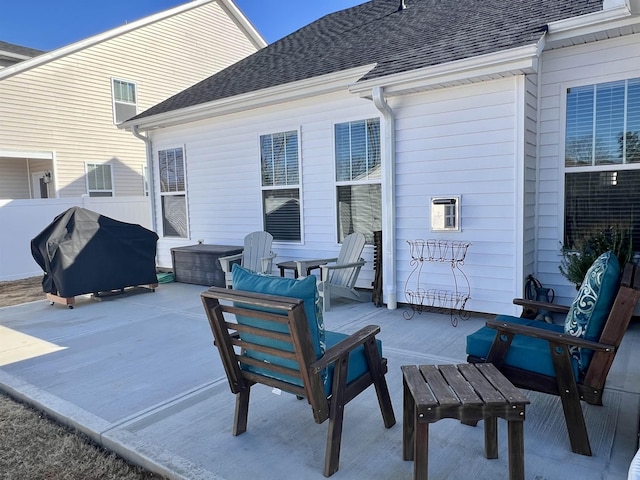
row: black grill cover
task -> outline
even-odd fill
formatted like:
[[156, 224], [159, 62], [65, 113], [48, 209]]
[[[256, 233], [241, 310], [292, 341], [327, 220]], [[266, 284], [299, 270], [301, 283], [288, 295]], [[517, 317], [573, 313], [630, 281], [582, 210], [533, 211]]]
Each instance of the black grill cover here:
[[39, 234], [31, 242], [31, 251], [35, 260], [45, 273], [42, 283], [44, 292], [67, 298], [89, 293], [95, 293], [121, 289], [130, 286], [152, 284], [157, 283], [155, 264], [157, 234], [139, 225], [122, 222], [79, 207], [73, 207], [59, 215]]

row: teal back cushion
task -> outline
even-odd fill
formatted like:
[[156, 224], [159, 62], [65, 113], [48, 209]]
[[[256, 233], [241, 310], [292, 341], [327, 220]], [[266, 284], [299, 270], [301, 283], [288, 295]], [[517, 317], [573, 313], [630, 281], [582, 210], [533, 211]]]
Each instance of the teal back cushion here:
[[[317, 302], [318, 295], [316, 285], [316, 276], [311, 276], [300, 279], [293, 279], [260, 274], [256, 274], [238, 265], [232, 265], [233, 288], [237, 290], [296, 298], [303, 300], [305, 312], [308, 323], [316, 358], [320, 358], [326, 350], [324, 325], [322, 311]], [[282, 333], [288, 333], [287, 326], [284, 324], [239, 315], [235, 316], [239, 323]], [[293, 351], [292, 344], [244, 333], [240, 337], [249, 342], [288, 351]], [[245, 351], [246, 355], [264, 362], [268, 362], [292, 369], [299, 370], [296, 362], [255, 351]], [[301, 386], [301, 382], [297, 378], [250, 366], [242, 366], [248, 370]]]
[[[616, 297], [620, 282], [621, 270], [617, 257], [611, 250], [599, 256], [588, 270], [579, 291], [570, 308], [565, 321], [565, 333], [592, 341], [598, 341]], [[578, 360], [581, 371], [585, 371], [593, 354], [591, 350], [575, 347], [571, 349], [572, 356]]]

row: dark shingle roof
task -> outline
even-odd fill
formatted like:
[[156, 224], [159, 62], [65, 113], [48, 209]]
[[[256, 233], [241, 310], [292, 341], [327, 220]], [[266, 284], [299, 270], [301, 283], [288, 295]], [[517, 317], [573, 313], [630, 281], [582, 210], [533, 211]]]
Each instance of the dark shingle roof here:
[[602, 10], [602, 0], [405, 0], [407, 9], [399, 10], [400, 0], [374, 0], [363, 4], [325, 16], [140, 114], [136, 118], [146, 117], [258, 90], [374, 63], [378, 65], [363, 78], [370, 79], [536, 43], [543, 36], [547, 23]]
[[12, 53], [29, 57], [34, 57], [47, 52], [44, 51], [25, 47], [18, 45], [0, 41], [0, 51]]

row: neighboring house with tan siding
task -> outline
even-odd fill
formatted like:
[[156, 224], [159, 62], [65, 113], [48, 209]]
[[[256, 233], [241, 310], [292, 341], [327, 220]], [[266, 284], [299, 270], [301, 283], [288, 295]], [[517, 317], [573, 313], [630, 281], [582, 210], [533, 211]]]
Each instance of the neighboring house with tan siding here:
[[50, 52], [45, 52], [0, 42], [0, 199], [15, 199], [92, 196], [140, 196], [146, 193], [146, 164], [145, 143], [119, 128], [117, 124], [213, 74], [266, 46], [265, 41], [231, 0], [195, 0], [169, 10], [158, 13]]

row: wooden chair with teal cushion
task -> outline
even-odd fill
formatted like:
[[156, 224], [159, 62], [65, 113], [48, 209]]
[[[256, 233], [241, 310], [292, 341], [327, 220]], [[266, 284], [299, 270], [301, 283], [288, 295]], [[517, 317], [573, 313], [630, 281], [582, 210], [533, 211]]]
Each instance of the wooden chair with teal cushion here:
[[[606, 379], [616, 353], [640, 296], [640, 273], [635, 265], [627, 264], [621, 279], [618, 261], [614, 253], [610, 251], [599, 256], [588, 271], [577, 295], [570, 307], [561, 308], [557, 305], [534, 302], [533, 308], [542, 308], [567, 314], [564, 325], [548, 324], [537, 320], [501, 315], [487, 322], [485, 326], [467, 337], [467, 353], [469, 363], [486, 362], [492, 363], [516, 386], [527, 389], [560, 396], [573, 452], [591, 456], [591, 449], [580, 401], [602, 406], [602, 397]], [[513, 302], [528, 308], [532, 306], [519, 298]]]
[[246, 431], [250, 390], [253, 385], [259, 383], [305, 398], [311, 407], [316, 423], [329, 422], [325, 459], [324, 475], [328, 477], [338, 471], [344, 406], [372, 384], [375, 388], [385, 427], [389, 428], [396, 423], [386, 381], [387, 363], [381, 354], [382, 343], [375, 338], [381, 327], [370, 325], [351, 335], [325, 331], [314, 276], [296, 279], [255, 274], [235, 264], [233, 268], [233, 290], [212, 287], [201, 295], [218, 351], [222, 360], [232, 393], [236, 394], [236, 408], [232, 434], [236, 436]]

